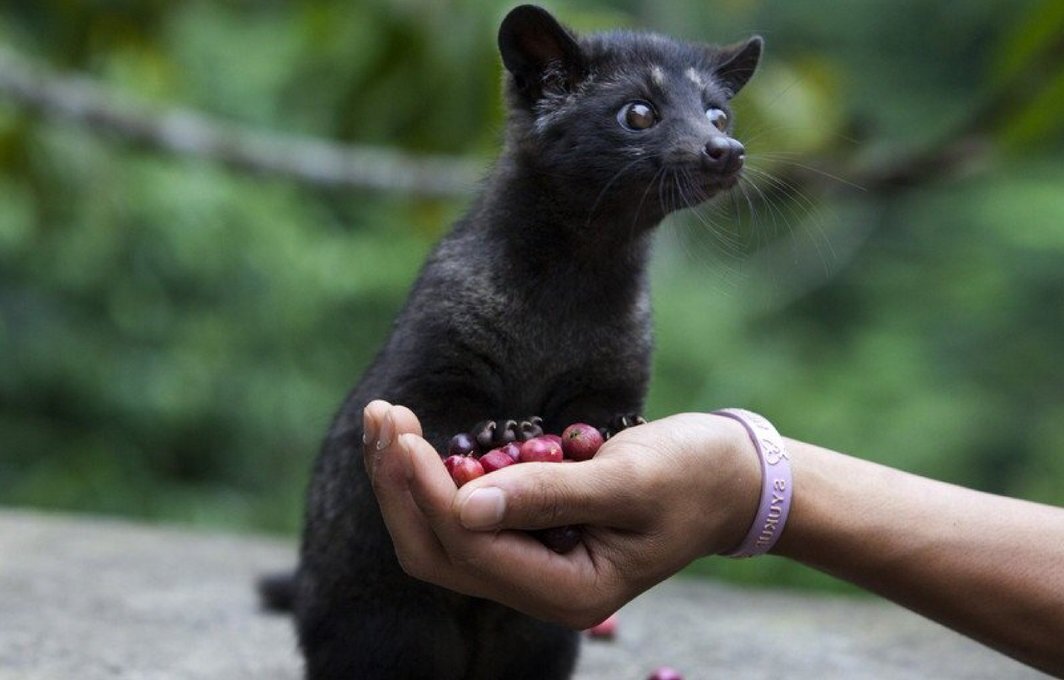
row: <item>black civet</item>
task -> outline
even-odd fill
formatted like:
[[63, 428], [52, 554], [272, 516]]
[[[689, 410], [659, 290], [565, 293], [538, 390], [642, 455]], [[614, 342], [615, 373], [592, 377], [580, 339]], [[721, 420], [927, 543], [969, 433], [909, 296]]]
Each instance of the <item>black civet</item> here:
[[694, 204], [736, 184], [744, 160], [742, 146], [731, 137], [729, 101], [754, 73], [763, 46], [759, 37], [727, 48], [682, 42], [654, 34], [615, 32], [578, 37], [537, 6], [520, 6], [508, 14], [499, 31], [499, 47], [507, 73], [508, 118], [505, 147], [477, 200], [430, 254], [383, 348], [345, 401], [324, 442], [310, 485], [300, 562], [293, 587], [298, 633], [309, 679], [546, 679], [570, 677], [578, 648], [574, 631], [522, 615], [495, 603], [459, 595], [410, 578], [400, 568], [362, 465], [361, 416], [364, 406], [375, 397], [410, 407], [420, 417], [427, 439], [443, 452], [449, 437], [484, 419], [517, 420], [539, 414], [548, 433], [578, 421], [602, 426], [618, 413], [641, 413], [648, 384], [651, 338], [646, 268], [653, 229], [671, 209]]

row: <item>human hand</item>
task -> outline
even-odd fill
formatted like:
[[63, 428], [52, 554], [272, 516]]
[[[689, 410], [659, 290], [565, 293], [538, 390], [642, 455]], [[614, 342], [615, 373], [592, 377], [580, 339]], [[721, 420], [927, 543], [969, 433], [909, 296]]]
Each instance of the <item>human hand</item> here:
[[[502, 468], [456, 489], [437, 452], [422, 438], [418, 418], [408, 409], [377, 400], [365, 407], [366, 467], [402, 567], [409, 575], [473, 596], [489, 598], [539, 618], [582, 629], [598, 623], [633, 598], [701, 556], [718, 553], [738, 545], [752, 521], [760, 493], [760, 465], [743, 427], [731, 419], [705, 414], [676, 415], [626, 430], [605, 443], [592, 460], [575, 463], [530, 463]], [[582, 543], [565, 555], [556, 554], [523, 531], [566, 525], [582, 524]]]

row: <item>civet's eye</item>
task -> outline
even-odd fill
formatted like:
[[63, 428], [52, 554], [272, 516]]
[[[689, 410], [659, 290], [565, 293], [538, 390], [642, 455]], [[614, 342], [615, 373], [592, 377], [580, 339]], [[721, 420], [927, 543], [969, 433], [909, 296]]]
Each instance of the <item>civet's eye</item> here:
[[650, 104], [645, 101], [634, 101], [626, 104], [618, 111], [617, 118], [619, 123], [628, 130], [639, 131], [648, 129], [656, 124], [658, 120], [656, 113]]
[[728, 122], [728, 116], [724, 111], [718, 108], [711, 108], [706, 111], [706, 115], [709, 120], [718, 130], [723, 131], [727, 128]]

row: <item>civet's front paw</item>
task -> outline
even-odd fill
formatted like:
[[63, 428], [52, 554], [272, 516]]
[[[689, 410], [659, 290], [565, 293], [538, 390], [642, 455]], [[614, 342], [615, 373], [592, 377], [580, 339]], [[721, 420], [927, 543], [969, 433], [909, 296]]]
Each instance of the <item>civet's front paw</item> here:
[[542, 418], [535, 415], [519, 421], [511, 420], [486, 420], [475, 425], [470, 434], [483, 452], [514, 441], [521, 442], [543, 435]]
[[615, 415], [606, 427], [600, 428], [600, 431], [606, 440], [624, 430], [647, 422], [643, 416], [635, 413], [629, 413]]

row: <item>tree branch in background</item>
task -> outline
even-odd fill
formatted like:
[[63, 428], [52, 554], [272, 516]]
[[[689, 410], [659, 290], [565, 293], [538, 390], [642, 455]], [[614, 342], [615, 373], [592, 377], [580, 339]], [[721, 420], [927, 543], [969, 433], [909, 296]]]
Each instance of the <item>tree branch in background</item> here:
[[125, 101], [119, 95], [85, 78], [58, 75], [29, 64], [7, 50], [0, 50], [0, 96], [51, 118], [67, 121], [97, 132], [112, 133], [126, 141], [155, 150], [219, 162], [233, 168], [283, 177], [316, 186], [405, 192], [428, 197], [464, 196], [472, 192], [485, 169], [482, 163], [458, 157], [409, 155], [390, 149], [345, 145], [299, 136], [251, 131], [187, 109], [172, 109], [159, 111]]
[[[10, 52], [0, 49], [0, 96], [44, 115], [82, 126], [94, 132], [110, 132], [123, 140], [155, 150], [219, 162], [237, 169], [284, 177], [315, 186], [403, 192], [430, 197], [464, 196], [472, 192], [484, 171], [484, 163], [458, 157], [413, 155], [386, 148], [345, 145], [308, 137], [253, 131], [197, 112], [178, 108], [160, 111], [133, 102], [87, 78], [60, 75], [31, 64]], [[947, 176], [985, 157], [990, 148], [986, 135], [994, 120], [982, 106], [951, 134], [924, 149], [858, 167], [833, 168], [828, 172], [809, 165], [790, 167], [785, 178], [796, 186], [840, 189], [843, 184], [873, 192], [891, 193]], [[1030, 92], [1038, 88], [1012, 88], [1008, 82], [1000, 90]]]

